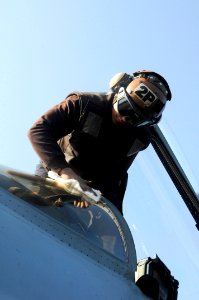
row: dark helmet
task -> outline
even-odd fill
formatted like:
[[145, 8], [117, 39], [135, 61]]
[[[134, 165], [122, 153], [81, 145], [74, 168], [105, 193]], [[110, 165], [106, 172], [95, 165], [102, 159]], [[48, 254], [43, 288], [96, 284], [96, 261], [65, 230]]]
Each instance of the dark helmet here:
[[162, 76], [155, 72], [146, 70], [134, 72], [132, 76], [125, 73], [118, 73], [111, 79], [110, 84], [111, 89], [117, 94], [118, 110], [120, 114], [124, 116], [128, 116], [132, 117], [132, 122], [137, 126], [157, 124], [160, 119], [163, 111], [166, 105], [167, 100], [171, 100], [171, 92], [168, 84]]

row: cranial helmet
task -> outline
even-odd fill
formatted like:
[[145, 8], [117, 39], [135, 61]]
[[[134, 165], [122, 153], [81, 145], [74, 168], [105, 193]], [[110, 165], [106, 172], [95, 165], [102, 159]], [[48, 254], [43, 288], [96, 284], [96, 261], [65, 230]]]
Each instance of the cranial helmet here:
[[109, 85], [113, 92], [115, 92], [117, 95], [118, 110], [121, 115], [131, 117], [134, 125], [139, 126], [156, 124], [160, 119], [163, 111], [166, 105], [167, 100], [171, 100], [171, 92], [169, 86], [167, 82], [162, 76], [155, 72], [146, 70], [142, 70], [136, 72], [131, 75], [124, 73], [119, 73], [114, 76], [111, 80]]

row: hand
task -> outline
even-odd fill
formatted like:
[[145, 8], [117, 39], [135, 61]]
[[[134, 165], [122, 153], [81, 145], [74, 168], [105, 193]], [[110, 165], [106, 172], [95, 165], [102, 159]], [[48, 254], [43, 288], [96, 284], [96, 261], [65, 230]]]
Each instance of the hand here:
[[[90, 182], [83, 179], [79, 176], [70, 168], [66, 168], [61, 171], [61, 178], [65, 179], [66, 180], [70, 179], [74, 179], [78, 181], [83, 191], [91, 191], [91, 189], [88, 185], [89, 183]], [[87, 208], [90, 204], [86, 201], [81, 201], [78, 200], [74, 201], [74, 206], [81, 208]]]
[[90, 206], [90, 204], [86, 201], [75, 201], [73, 202], [74, 206], [81, 208], [86, 208]]
[[70, 168], [66, 168], [61, 171], [61, 176], [60, 174], [61, 178], [62, 178], [66, 180], [70, 179], [74, 179], [78, 181], [83, 191], [91, 191], [92, 193], [92, 189], [89, 186], [89, 181], [83, 179], [78, 175]]

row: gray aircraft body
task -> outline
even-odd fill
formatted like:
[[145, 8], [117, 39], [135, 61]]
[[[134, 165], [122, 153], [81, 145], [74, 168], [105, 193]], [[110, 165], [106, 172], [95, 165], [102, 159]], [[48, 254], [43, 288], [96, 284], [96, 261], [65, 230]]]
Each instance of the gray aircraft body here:
[[[0, 233], [1, 237], [0, 258], [1, 273], [0, 288], [0, 299], [61, 299], [122, 299], [126, 300], [131, 299], [141, 300], [148, 299], [162, 299], [172, 300], [177, 299], [178, 282], [172, 276], [170, 272], [157, 256], [154, 260], [147, 259], [138, 263], [133, 238], [128, 226], [123, 217], [109, 201], [102, 197], [97, 201], [87, 198], [90, 205], [86, 210], [73, 206], [73, 201], [78, 197], [83, 200], [85, 195], [78, 195], [67, 190], [64, 184], [50, 178], [45, 179], [13, 170], [2, 166], [0, 170]], [[153, 145], [155, 149], [181, 194], [198, 225], [198, 201], [185, 175], [180, 168], [158, 127], [153, 132]]]

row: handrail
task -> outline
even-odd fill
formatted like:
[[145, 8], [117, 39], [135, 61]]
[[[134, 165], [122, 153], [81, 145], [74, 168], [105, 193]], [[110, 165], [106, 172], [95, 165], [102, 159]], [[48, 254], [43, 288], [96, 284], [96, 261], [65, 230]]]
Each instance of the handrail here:
[[168, 173], [174, 184], [180, 194], [186, 205], [196, 222], [196, 226], [199, 231], [199, 199], [181, 166], [173, 152], [171, 148], [158, 125], [154, 125], [156, 126], [151, 127], [151, 134], [152, 142], [151, 140], [152, 145], [163, 165]]

